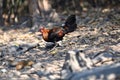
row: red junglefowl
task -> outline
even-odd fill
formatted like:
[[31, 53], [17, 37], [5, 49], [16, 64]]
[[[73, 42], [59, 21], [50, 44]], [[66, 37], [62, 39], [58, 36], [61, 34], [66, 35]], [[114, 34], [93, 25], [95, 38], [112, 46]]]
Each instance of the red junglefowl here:
[[62, 40], [65, 34], [73, 31], [77, 28], [76, 20], [76, 16], [74, 15], [70, 15], [66, 20], [64, 24], [65, 25], [63, 25], [59, 27], [54, 27], [51, 29], [50, 29], [43, 27], [40, 28], [40, 31], [42, 34], [43, 39], [47, 42], [54, 42], [54, 43], [58, 41]]
[[41, 26], [40, 31], [42, 34], [43, 39], [47, 42], [54, 42], [54, 43], [60, 40], [62, 40], [65, 34], [65, 30], [61, 27], [57, 27], [55, 28], [49, 29], [42, 27]]

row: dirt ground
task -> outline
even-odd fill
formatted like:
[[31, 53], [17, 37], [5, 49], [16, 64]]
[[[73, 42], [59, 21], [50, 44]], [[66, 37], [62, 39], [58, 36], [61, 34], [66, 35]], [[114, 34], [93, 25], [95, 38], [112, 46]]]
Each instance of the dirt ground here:
[[[62, 68], [63, 64], [65, 60], [65, 55], [67, 51], [72, 50], [85, 50], [86, 54], [86, 55], [95, 53], [103, 50], [107, 50], [111, 49], [115, 52], [120, 52], [120, 16], [119, 11], [113, 10], [114, 11], [109, 11], [105, 13], [104, 12], [97, 17], [95, 17], [96, 13], [94, 12], [88, 15], [87, 13], [83, 12], [82, 14], [77, 16], [77, 21], [78, 27], [76, 31], [66, 34], [64, 38], [60, 43], [60, 46], [56, 47], [53, 51], [49, 52], [49, 51], [50, 50], [45, 48], [46, 44], [48, 45], [49, 44], [45, 42], [40, 35], [41, 35], [41, 33], [37, 31], [33, 33], [29, 31], [32, 28], [23, 27], [18, 29], [15, 25], [16, 28], [8, 27], [10, 28], [1, 26], [0, 29], [0, 76], [1, 74], [0, 79], [4, 80], [8, 80], [9, 78], [12, 80], [23, 80], [21, 79], [28, 80], [51, 80], [60, 78], [60, 72]], [[23, 61], [23, 67], [18, 70], [17, 71], [16, 65], [21, 61]], [[29, 66], [28, 63], [24, 63], [24, 60], [29, 62], [30, 61], [34, 62], [33, 63], [33, 64]], [[107, 65], [111, 64], [113, 63], [107, 63], [109, 64]]]

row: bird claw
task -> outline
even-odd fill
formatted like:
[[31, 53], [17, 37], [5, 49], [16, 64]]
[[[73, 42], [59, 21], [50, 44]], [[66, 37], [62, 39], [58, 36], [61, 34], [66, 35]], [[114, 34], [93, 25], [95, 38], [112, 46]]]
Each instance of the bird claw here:
[[62, 41], [59, 41], [55, 44], [57, 44], [57, 48], [59, 46], [62, 46]]
[[55, 43], [54, 47], [48, 51], [46, 52], [50, 54], [53, 53], [51, 54], [56, 54], [57, 50], [56, 47], [60, 46], [59, 45], [58, 43]]

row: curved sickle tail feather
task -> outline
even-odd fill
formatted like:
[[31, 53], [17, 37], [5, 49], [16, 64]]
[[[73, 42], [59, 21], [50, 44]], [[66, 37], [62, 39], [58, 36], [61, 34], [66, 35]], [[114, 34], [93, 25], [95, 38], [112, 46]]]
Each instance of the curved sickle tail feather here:
[[65, 25], [62, 27], [65, 29], [66, 33], [68, 33], [74, 31], [77, 27], [76, 20], [76, 16], [74, 15], [70, 15], [66, 20]]

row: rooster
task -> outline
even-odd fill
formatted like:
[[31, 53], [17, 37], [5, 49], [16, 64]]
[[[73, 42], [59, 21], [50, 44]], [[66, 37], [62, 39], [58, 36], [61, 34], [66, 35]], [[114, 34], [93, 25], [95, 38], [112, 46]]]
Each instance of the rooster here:
[[[59, 27], [54, 27], [50, 29], [43, 27], [40, 28], [40, 31], [42, 34], [43, 39], [47, 42], [51, 42], [56, 43], [58, 41], [62, 40], [65, 35], [66, 34], [73, 31], [77, 28], [76, 20], [76, 16], [74, 15], [70, 15], [66, 20], [64, 24], [65, 25], [63, 25]], [[55, 45], [56, 45], [56, 44], [55, 43]]]
[[41, 26], [40, 31], [42, 34], [43, 39], [47, 42], [53, 42], [54, 43], [60, 40], [62, 40], [65, 34], [65, 30], [61, 27], [56, 27], [52, 29], [49, 29], [42, 27]]

